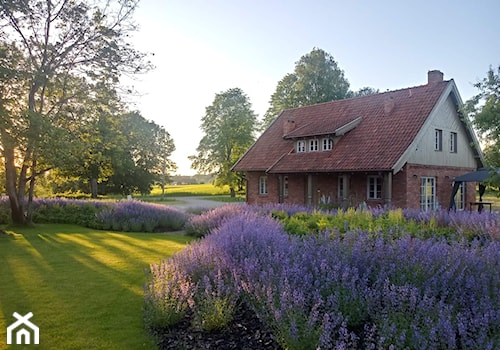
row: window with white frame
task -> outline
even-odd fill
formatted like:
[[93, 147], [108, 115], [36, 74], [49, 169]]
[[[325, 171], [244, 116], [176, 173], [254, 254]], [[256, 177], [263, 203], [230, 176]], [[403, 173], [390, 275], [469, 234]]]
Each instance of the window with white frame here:
[[310, 152], [314, 152], [319, 150], [319, 143], [318, 139], [310, 139], [309, 142], [309, 150]]
[[435, 129], [435, 136], [434, 147], [435, 151], [442, 151], [442, 137], [443, 131], [440, 129]]
[[436, 209], [436, 181], [435, 177], [421, 177], [421, 183], [420, 208], [425, 211], [432, 210]]
[[325, 151], [331, 150], [333, 147], [333, 140], [330, 138], [323, 138], [322, 143], [322, 150]]
[[450, 147], [449, 149], [451, 153], [457, 153], [457, 133], [455, 132], [450, 132], [450, 141], [449, 145]]
[[304, 140], [299, 140], [298, 142], [297, 140], [296, 149], [297, 153], [301, 153], [306, 151], [306, 144]]
[[259, 179], [259, 194], [262, 195], [267, 195], [268, 193], [268, 181], [267, 176], [261, 176]]
[[455, 197], [455, 201], [456, 209], [461, 210], [465, 209], [465, 189], [464, 182], [461, 182], [458, 188], [458, 190]]
[[380, 177], [376, 176], [369, 176], [368, 179], [368, 189], [367, 198], [370, 199], [381, 199], [382, 197], [382, 180]]

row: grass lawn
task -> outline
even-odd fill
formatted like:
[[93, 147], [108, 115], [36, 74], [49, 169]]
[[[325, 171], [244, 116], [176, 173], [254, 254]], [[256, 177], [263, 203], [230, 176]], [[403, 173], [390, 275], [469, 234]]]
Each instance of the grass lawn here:
[[[492, 206], [492, 210], [497, 211], [499, 211], [500, 209], [500, 197], [498, 196], [498, 192], [489, 190], [491, 191], [486, 191], [485, 195], [483, 196], [483, 200], [485, 201], [489, 201], [493, 202]], [[479, 200], [479, 198], [477, 195], [477, 200]]]
[[[167, 185], [165, 192], [166, 196], [208, 196], [225, 195], [229, 195], [229, 186], [217, 187], [212, 184], [190, 184], [188, 185]], [[151, 192], [151, 196], [161, 196], [161, 189], [159, 186], [155, 186]]]
[[[122, 233], [99, 231], [72, 225], [47, 224], [28, 228], [7, 229], [7, 235], [0, 233], [0, 349], [6, 348], [6, 327], [15, 321], [13, 311], [23, 315], [33, 311], [34, 316], [30, 320], [40, 328], [40, 349], [155, 349], [155, 345], [143, 328], [143, 288], [145, 281], [145, 271], [150, 263], [154, 263], [182, 249], [191, 238], [182, 235], [168, 234]], [[12, 350], [21, 347], [12, 345]]]
[[150, 202], [154, 202], [174, 205], [176, 201], [175, 197], [197, 196], [212, 200], [223, 202], [241, 202], [245, 201], [245, 195], [238, 193], [235, 198], [231, 198], [229, 188], [228, 186], [221, 187], [217, 187], [212, 184], [191, 184], [187, 185], [170, 185], [166, 187], [164, 199], [161, 201], [161, 188], [158, 186], [154, 186], [150, 194], [145, 196], [139, 195], [134, 195], [134, 198]]

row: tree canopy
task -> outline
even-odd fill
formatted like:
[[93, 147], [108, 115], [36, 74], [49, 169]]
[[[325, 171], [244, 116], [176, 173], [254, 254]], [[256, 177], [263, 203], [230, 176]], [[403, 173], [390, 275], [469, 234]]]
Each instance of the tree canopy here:
[[256, 116], [252, 109], [248, 98], [240, 88], [233, 88], [216, 95], [212, 104], [206, 108], [206, 112], [202, 120], [201, 128], [204, 134], [197, 148], [198, 154], [188, 157], [192, 162], [192, 168], [206, 174], [212, 173], [216, 175], [215, 185], [229, 185], [233, 197], [235, 193], [235, 189], [240, 181], [239, 174], [232, 172], [231, 169], [234, 164], [254, 142], [254, 133], [256, 126]]
[[[484, 152], [486, 160], [488, 166], [496, 167], [500, 167], [500, 65], [495, 69], [490, 67], [485, 78], [479, 81], [474, 85], [480, 92], [465, 103], [465, 110], [468, 114], [474, 127], [478, 132], [480, 138], [484, 145]], [[496, 179], [496, 185], [500, 184], [500, 179]]]
[[[135, 29], [132, 19], [138, 0], [77, 1], [59, 0], [14, 0], [0, 2], [0, 58], [2, 65], [0, 72], [1, 87], [0, 92], [0, 144], [5, 166], [6, 189], [10, 200], [13, 221], [20, 224], [29, 221], [30, 205], [37, 176], [65, 162], [80, 135], [75, 135], [78, 126], [86, 123], [89, 118], [97, 118], [96, 114], [87, 114], [91, 102], [97, 109], [99, 90], [114, 91], [119, 85], [119, 76], [144, 72], [152, 68], [145, 55], [135, 50], [126, 40]], [[27, 211], [24, 205], [26, 193], [29, 193]]]
[[321, 49], [314, 48], [311, 52], [301, 57], [296, 63], [294, 72], [286, 75], [283, 79], [279, 81], [277, 87], [270, 100], [270, 106], [266, 113], [262, 124], [262, 128], [267, 128], [283, 109], [293, 108], [308, 105], [342, 99], [349, 97], [349, 82], [344, 76], [344, 72], [339, 67], [333, 56]]

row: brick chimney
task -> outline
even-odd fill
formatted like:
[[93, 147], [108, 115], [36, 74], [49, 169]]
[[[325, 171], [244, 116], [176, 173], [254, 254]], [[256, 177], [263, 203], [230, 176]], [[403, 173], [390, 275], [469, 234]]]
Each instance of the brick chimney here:
[[285, 120], [283, 124], [283, 136], [285, 136], [291, 132], [295, 129], [295, 120], [294, 120], [290, 118], [286, 120]]
[[428, 84], [436, 83], [444, 81], [443, 80], [444, 75], [441, 71], [437, 70], [430, 70], [432, 71], [428, 71]]

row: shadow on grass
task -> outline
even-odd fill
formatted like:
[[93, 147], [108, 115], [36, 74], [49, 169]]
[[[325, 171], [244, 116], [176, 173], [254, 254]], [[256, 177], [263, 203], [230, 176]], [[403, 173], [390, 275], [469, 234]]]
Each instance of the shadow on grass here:
[[105, 232], [69, 225], [40, 225], [33, 228], [10, 230], [0, 238], [0, 309], [0, 340], [4, 340], [6, 327], [14, 321], [12, 312], [23, 314], [33, 311], [32, 321], [40, 327], [40, 349], [92, 349], [154, 349], [154, 345], [144, 330], [142, 308], [145, 271], [150, 263], [154, 263], [182, 249], [188, 241], [188, 237], [177, 235]]

